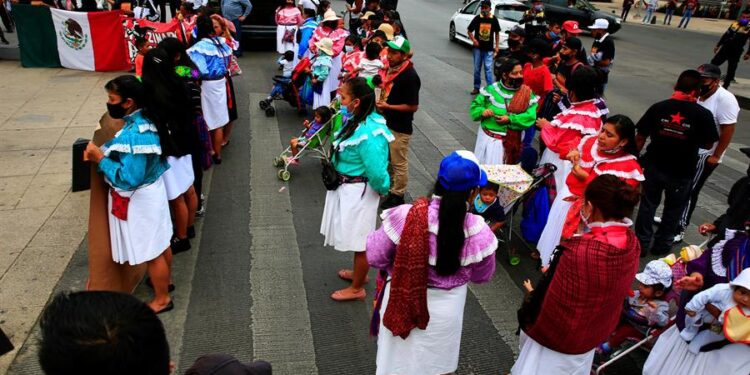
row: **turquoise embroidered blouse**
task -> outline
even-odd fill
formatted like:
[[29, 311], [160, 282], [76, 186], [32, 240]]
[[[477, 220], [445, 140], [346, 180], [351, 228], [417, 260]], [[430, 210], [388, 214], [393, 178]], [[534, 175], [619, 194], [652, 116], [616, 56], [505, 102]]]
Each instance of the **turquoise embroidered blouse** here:
[[107, 179], [112, 186], [118, 189], [129, 191], [154, 182], [170, 167], [167, 161], [161, 157], [161, 148], [156, 126], [149, 120], [144, 117], [140, 109], [124, 118], [125, 124], [115, 137], [101, 146], [104, 156], [99, 163], [98, 169]]
[[[388, 173], [389, 155], [389, 143], [395, 139], [387, 127], [385, 119], [378, 113], [372, 112], [357, 128], [350, 138], [343, 141], [335, 140], [334, 145], [338, 152], [333, 160], [334, 167], [341, 174], [354, 177], [362, 176], [366, 177], [371, 188], [383, 195], [388, 193], [390, 186], [390, 177]], [[347, 124], [342, 130], [351, 125]]]

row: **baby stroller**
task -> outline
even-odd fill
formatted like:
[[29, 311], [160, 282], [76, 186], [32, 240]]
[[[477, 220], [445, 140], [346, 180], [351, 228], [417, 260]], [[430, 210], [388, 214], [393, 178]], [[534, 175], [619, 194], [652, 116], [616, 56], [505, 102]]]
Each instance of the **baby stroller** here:
[[268, 98], [259, 102], [259, 107], [264, 110], [267, 117], [274, 117], [276, 110], [271, 103], [276, 100], [284, 100], [297, 109], [300, 114], [306, 114], [306, 105], [312, 105], [312, 95], [310, 94], [308, 99], [303, 91], [309, 76], [307, 72], [311, 65], [309, 58], [303, 58], [294, 68], [291, 78], [280, 76], [273, 76], [274, 86]]
[[[515, 217], [519, 207], [535, 193], [555, 171], [556, 167], [551, 164], [545, 164], [536, 168], [530, 175], [525, 172], [520, 165], [503, 165], [489, 166], [490, 170], [487, 171], [488, 179], [500, 186], [498, 194], [498, 198], [506, 213], [507, 222], [499, 239], [504, 244], [509, 257], [509, 263], [514, 266], [520, 264], [520, 259], [515, 248], [511, 246], [511, 242], [513, 234], [514, 217]], [[522, 236], [518, 236], [527, 248], [533, 248], [524, 242]]]
[[331, 109], [334, 114], [329, 121], [324, 124], [320, 129], [311, 136], [308, 137], [308, 141], [303, 145], [300, 145], [296, 155], [292, 155], [291, 150], [291, 146], [289, 146], [278, 156], [274, 158], [273, 162], [275, 167], [280, 168], [277, 173], [277, 177], [281, 180], [286, 182], [290, 180], [291, 176], [289, 169], [289, 165], [299, 160], [307, 153], [313, 153], [313, 157], [323, 160], [329, 157], [326, 147], [332, 136], [339, 130], [346, 120], [342, 114], [338, 110], [339, 104], [335, 102], [331, 104]]

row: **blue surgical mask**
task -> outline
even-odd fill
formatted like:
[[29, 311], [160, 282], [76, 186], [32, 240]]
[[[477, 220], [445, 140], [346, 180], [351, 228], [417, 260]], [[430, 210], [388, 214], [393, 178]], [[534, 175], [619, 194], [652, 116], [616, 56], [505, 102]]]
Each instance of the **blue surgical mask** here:
[[475, 199], [474, 202], [474, 208], [476, 212], [480, 214], [484, 212], [488, 209], [490, 205], [485, 203], [481, 200], [481, 196], [478, 194]]
[[344, 51], [347, 53], [349, 53], [353, 51], [354, 49], [354, 47], [349, 45], [345, 45], [344, 47]]
[[351, 117], [351, 116], [347, 107], [342, 105], [339, 110], [341, 115], [345, 118], [345, 120]]
[[746, 19], [740, 19], [739, 22], [740, 25], [743, 26], [747, 26], [750, 21], [750, 20]]
[[549, 35], [552, 39], [556, 39], [560, 36], [556, 33], [551, 31], [550, 30]]
[[540, 11], [544, 8], [543, 7], [542, 5], [536, 5], [534, 8], [535, 10]]

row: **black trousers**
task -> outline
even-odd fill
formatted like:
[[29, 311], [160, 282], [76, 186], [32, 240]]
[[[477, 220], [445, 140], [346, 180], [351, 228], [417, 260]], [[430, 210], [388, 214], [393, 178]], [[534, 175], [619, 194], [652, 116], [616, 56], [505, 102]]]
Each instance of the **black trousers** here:
[[630, 9], [631, 8], [626, 8], [628, 9], [623, 9], [621, 15], [621, 19], [625, 22], [629, 13]]
[[736, 70], [738, 66], [739, 60], [741, 56], [743, 51], [741, 48], [737, 50], [729, 48], [722, 46], [717, 54], [712, 58], [711, 63], [718, 66], [722, 65], [724, 62], [728, 62], [728, 65], [724, 82], [723, 87], [728, 89], [731, 83], [735, 76]]
[[178, 9], [179, 11], [180, 1], [178, 0], [157, 0], [160, 13], [160, 18], [161, 22], [167, 22], [166, 4], [170, 4], [169, 5], [173, 19], [177, 14]]
[[718, 166], [719, 165], [712, 165], [707, 163], [707, 158], [712, 155], [706, 154], [699, 155], [699, 160], [696, 173], [692, 183], [692, 189], [689, 202], [682, 214], [681, 225], [682, 232], [689, 224], [697, 203], [700, 191], [707, 180]]
[[[692, 184], [692, 177], [680, 178], [675, 178], [652, 166], [646, 165], [644, 169], [645, 180], [641, 186], [643, 191], [635, 225], [636, 234], [640, 242], [643, 254], [649, 247], [654, 254], [662, 254], [670, 250], [674, 237], [678, 232], [682, 213], [688, 203]], [[661, 223], [655, 234], [653, 229], [655, 213], [664, 194], [664, 204]], [[653, 237], [653, 246], [649, 246]]]
[[0, 18], [5, 28], [8, 32], [13, 32], [14, 30], [14, 22], [11, 16], [7, 10], [4, 5], [0, 4]]

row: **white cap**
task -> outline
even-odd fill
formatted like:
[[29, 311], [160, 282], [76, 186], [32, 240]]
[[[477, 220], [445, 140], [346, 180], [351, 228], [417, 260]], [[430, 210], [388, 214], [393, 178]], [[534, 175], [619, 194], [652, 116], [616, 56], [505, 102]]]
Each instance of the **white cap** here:
[[746, 268], [732, 281], [729, 284], [732, 286], [740, 286], [750, 290], [750, 268]]
[[645, 285], [649, 285], [662, 284], [665, 288], [669, 288], [672, 284], [672, 271], [668, 264], [661, 260], [656, 260], [648, 262], [643, 272], [636, 274], [635, 279]]
[[588, 28], [592, 30], [599, 29], [607, 30], [609, 27], [609, 22], [605, 19], [601, 18], [594, 20], [594, 24]]

